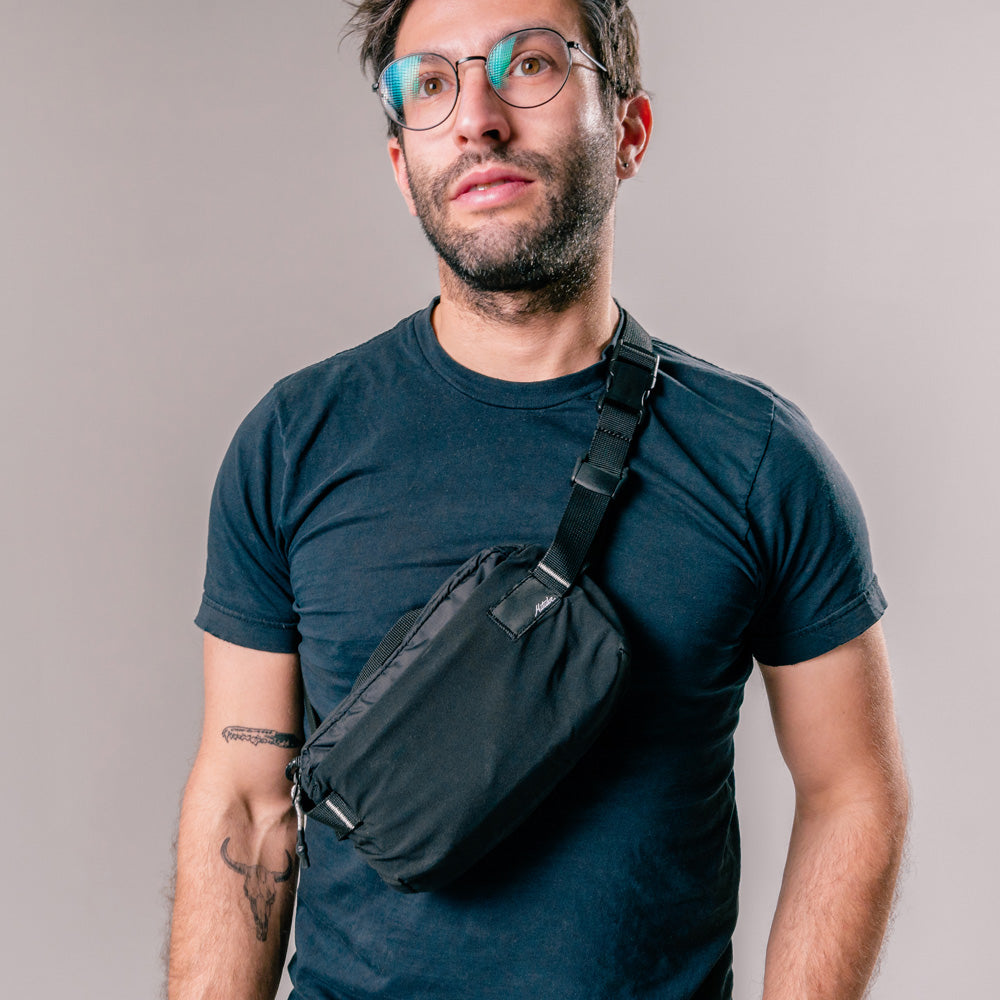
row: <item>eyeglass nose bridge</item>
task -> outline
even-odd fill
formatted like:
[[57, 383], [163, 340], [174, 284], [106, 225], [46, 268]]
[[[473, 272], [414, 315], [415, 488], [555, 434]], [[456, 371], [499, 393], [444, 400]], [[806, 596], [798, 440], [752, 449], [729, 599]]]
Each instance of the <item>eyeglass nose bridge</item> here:
[[492, 93], [500, 97], [498, 89], [490, 76], [489, 69], [489, 57], [480, 55], [470, 55], [457, 60], [453, 65], [455, 70], [456, 84], [455, 102], [453, 109], [458, 105], [461, 95], [462, 83], [461, 78], [460, 67], [474, 61], [478, 61], [482, 62], [487, 83]]
[[462, 95], [462, 84], [460, 67], [471, 62], [478, 61], [483, 63], [484, 74], [489, 91], [493, 96], [505, 104], [509, 103], [503, 97], [494, 83], [489, 72], [489, 56], [471, 55], [462, 58], [453, 63], [455, 74], [456, 85], [454, 102], [448, 116], [454, 114], [459, 105]]

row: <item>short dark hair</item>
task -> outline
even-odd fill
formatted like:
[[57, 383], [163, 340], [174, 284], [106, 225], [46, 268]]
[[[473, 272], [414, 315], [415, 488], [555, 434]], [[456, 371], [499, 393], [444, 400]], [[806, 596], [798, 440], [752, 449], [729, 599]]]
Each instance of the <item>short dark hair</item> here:
[[[628, 99], [641, 90], [637, 23], [627, 0], [576, 0], [594, 56], [608, 68], [608, 73], [601, 76], [602, 95], [609, 109], [617, 98]], [[362, 69], [377, 77], [394, 56], [396, 39], [401, 21], [412, 0], [360, 0], [350, 5], [355, 8], [344, 33], [361, 35], [360, 58]], [[390, 122], [390, 133], [398, 135], [399, 127]]]

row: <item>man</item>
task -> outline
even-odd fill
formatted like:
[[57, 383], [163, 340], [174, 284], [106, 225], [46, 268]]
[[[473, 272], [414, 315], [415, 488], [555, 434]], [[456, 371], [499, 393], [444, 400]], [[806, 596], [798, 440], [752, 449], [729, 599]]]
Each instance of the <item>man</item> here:
[[[289, 931], [295, 883], [295, 825], [284, 769], [302, 739], [302, 684], [321, 716], [338, 704], [381, 636], [401, 613], [424, 602], [448, 574], [482, 546], [511, 540], [550, 542], [567, 498], [570, 472], [593, 432], [609, 343], [627, 320], [610, 294], [615, 190], [641, 166], [653, 122], [650, 102], [639, 86], [634, 23], [625, 0], [364, 0], [353, 18], [390, 120], [389, 153], [400, 190], [440, 257], [440, 299], [383, 336], [280, 382], [243, 423], [224, 462], [214, 496], [204, 603], [206, 707], [203, 742], [184, 797], [169, 981], [172, 997], [270, 997], [276, 988]], [[850, 486], [801, 413], [764, 387], [658, 343], [662, 375], [631, 462], [631, 477], [596, 547], [591, 570], [622, 615], [635, 652], [631, 687], [609, 732], [525, 825], [449, 888], [406, 896], [384, 886], [355, 850], [319, 825], [309, 826], [310, 867], [301, 873], [292, 977], [297, 998], [728, 998], [739, 861], [733, 782], [733, 730], [753, 657], [761, 663], [780, 746], [794, 780], [797, 802], [788, 860], [768, 948], [764, 994], [767, 1000], [861, 997], [877, 958], [896, 878], [908, 805], [879, 621], [884, 604], [870, 564], [864, 522]]]

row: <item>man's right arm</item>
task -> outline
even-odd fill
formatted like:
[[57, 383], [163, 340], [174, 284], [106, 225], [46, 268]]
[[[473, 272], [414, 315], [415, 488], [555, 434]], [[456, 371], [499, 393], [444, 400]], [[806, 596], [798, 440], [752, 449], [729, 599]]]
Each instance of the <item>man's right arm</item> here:
[[229, 1000], [272, 1000], [279, 982], [290, 930], [297, 871], [295, 856], [295, 819], [284, 769], [301, 744], [301, 687], [297, 655], [254, 651], [205, 635], [205, 712], [202, 742], [184, 794], [178, 839], [176, 887], [169, 953], [168, 995], [171, 1000], [206, 1000], [217, 997]]

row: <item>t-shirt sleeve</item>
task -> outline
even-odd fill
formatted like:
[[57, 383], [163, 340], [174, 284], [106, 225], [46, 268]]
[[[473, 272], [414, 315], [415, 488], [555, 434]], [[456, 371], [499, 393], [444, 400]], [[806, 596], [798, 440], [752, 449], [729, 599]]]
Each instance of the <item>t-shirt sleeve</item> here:
[[887, 605], [873, 570], [867, 527], [857, 495], [839, 464], [798, 408], [776, 397], [770, 434], [747, 504], [751, 540], [758, 550], [760, 602], [751, 627], [750, 648], [756, 660], [774, 666], [792, 664], [818, 656], [860, 635], [881, 617]]
[[282, 503], [286, 478], [283, 438], [273, 391], [260, 402], [241, 424], [222, 462], [213, 491], [210, 510], [207, 561], [203, 598], [195, 623], [209, 633], [237, 645], [270, 652], [294, 652], [298, 647], [299, 638], [282, 523]]

